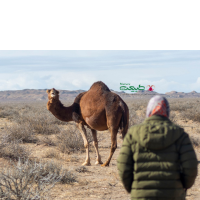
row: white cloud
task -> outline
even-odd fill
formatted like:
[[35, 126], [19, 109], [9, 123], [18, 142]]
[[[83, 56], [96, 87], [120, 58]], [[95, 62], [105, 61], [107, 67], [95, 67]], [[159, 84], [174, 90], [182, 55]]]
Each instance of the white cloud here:
[[134, 86], [138, 87], [139, 84], [144, 86], [151, 85], [155, 85], [155, 91], [162, 93], [168, 92], [173, 90], [178, 91], [189, 92], [193, 90], [200, 92], [200, 78], [197, 77], [200, 71], [199, 65], [200, 61], [199, 51], [22, 51], [11, 51], [10, 56], [9, 57], [9, 52], [1, 51], [0, 54], [0, 68], [1, 72], [0, 77], [0, 90], [11, 90], [28, 88], [33, 89], [55, 88], [60, 89], [73, 90], [82, 89], [87, 90], [96, 81], [100, 80], [106, 83], [109, 88], [119, 91], [120, 82], [129, 83]]

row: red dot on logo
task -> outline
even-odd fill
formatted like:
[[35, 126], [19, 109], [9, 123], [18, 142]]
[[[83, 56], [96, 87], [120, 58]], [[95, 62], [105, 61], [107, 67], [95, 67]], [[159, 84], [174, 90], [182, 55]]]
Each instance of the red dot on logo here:
[[150, 86], [149, 91], [153, 91], [152, 86], [151, 88]]

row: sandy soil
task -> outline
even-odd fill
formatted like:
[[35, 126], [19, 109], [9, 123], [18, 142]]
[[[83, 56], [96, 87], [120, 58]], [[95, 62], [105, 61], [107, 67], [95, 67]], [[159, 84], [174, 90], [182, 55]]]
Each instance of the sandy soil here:
[[[90, 155], [91, 161], [91, 166], [86, 166], [86, 172], [77, 172], [76, 169], [81, 166], [85, 159], [85, 153], [76, 153], [68, 155], [62, 154], [54, 147], [45, 146], [44, 144], [28, 144], [32, 152], [31, 156], [40, 158], [44, 158], [47, 151], [51, 149], [59, 153], [59, 158], [53, 158], [62, 165], [73, 172], [77, 177], [78, 182], [71, 185], [63, 184], [58, 184], [52, 189], [50, 193], [51, 199], [58, 200], [70, 199], [77, 200], [89, 200], [100, 199], [115, 200], [119, 199], [128, 200], [130, 199], [130, 195], [126, 192], [122, 185], [119, 178], [117, 169], [116, 164], [116, 160], [118, 156], [122, 141], [118, 134], [118, 147], [114, 154], [109, 167], [101, 167], [99, 164], [97, 167], [94, 163], [96, 157], [94, 149], [91, 149]], [[100, 154], [104, 163], [109, 155], [110, 147], [110, 134], [107, 130], [103, 132], [98, 132], [98, 137], [100, 138], [99, 147]], [[192, 137], [196, 138], [200, 140], [200, 123], [189, 121], [178, 120], [176, 123], [184, 127], [186, 132]], [[196, 200], [200, 199], [200, 176], [198, 176], [195, 183], [192, 188], [187, 191], [187, 200]], [[0, 131], [4, 131], [5, 122], [9, 122], [5, 119], [0, 119]], [[200, 159], [200, 147], [195, 147], [195, 150], [199, 161]], [[0, 161], [2, 167], [7, 162], [2, 157]], [[200, 164], [199, 166], [199, 172], [200, 170]]]

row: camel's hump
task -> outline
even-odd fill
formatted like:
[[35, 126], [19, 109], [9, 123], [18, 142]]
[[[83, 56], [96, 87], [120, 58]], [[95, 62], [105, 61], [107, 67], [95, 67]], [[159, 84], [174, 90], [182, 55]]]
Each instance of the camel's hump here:
[[111, 92], [107, 85], [101, 81], [100, 81], [93, 83], [94, 84], [90, 87], [90, 91], [91, 89], [94, 90], [92, 89], [96, 90], [100, 90], [98, 89], [105, 91]]

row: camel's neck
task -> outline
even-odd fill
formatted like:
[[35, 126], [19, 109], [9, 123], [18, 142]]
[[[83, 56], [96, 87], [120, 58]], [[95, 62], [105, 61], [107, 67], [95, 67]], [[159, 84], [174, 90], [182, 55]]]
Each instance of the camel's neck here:
[[64, 107], [62, 103], [58, 100], [52, 99], [54, 100], [49, 100], [47, 104], [47, 109], [57, 118], [62, 121], [69, 122], [69, 121], [73, 121], [72, 118], [73, 105], [68, 107]]

